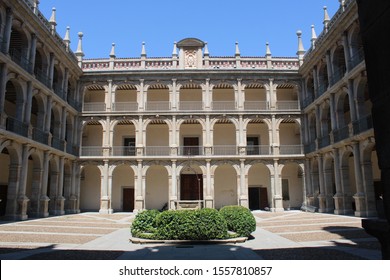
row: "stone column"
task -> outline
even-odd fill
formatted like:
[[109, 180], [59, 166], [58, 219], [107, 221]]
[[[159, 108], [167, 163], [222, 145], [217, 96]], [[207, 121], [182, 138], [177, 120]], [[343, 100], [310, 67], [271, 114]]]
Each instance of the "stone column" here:
[[34, 166], [33, 172], [32, 187], [32, 191], [30, 199], [30, 203], [29, 210], [30, 208], [29, 215], [30, 216], [35, 217], [39, 217], [40, 201], [40, 197], [42, 185], [43, 175], [44, 171], [40, 165], [38, 168]]
[[315, 65], [312, 71], [313, 78], [314, 92], [315, 97], [318, 97], [318, 73], [317, 68]]
[[323, 160], [323, 156], [322, 155], [318, 155], [317, 159], [318, 163], [318, 167], [319, 177], [318, 175], [319, 181], [319, 186], [320, 192], [318, 196], [319, 203], [319, 207], [318, 211], [321, 213], [325, 213], [328, 211], [326, 201], [326, 194], [324, 180]]
[[274, 160], [274, 165], [273, 163], [274, 169], [274, 186], [273, 184], [274, 192], [273, 200], [274, 202], [274, 207], [273, 211], [276, 212], [280, 212], [284, 211], [283, 205], [282, 190], [281, 178], [281, 174], [279, 174], [279, 167], [278, 160]]
[[6, 119], [7, 117], [4, 110], [5, 102], [6, 85], [7, 81], [8, 66], [4, 63], [5, 64], [0, 64], [0, 128], [5, 128], [6, 124]]
[[145, 102], [144, 89], [144, 79], [140, 79], [139, 91], [138, 89], [137, 93], [137, 97], [138, 109], [140, 111], [144, 111]]
[[50, 53], [49, 68], [49, 78], [50, 82], [49, 87], [53, 89], [54, 74], [54, 70], [55, 58], [54, 53]]
[[348, 40], [348, 36], [347, 32], [344, 32], [342, 37], [344, 50], [344, 54], [346, 65], [346, 69], [348, 73], [350, 70], [350, 60], [351, 62], [350, 48]]
[[79, 181], [80, 173], [80, 169], [76, 161], [74, 161], [71, 166], [72, 170], [72, 174], [70, 174], [69, 196], [67, 199], [67, 206], [65, 210], [67, 214], [74, 214], [78, 213], [77, 209], [77, 202], [78, 198], [77, 193], [77, 182]]
[[101, 189], [100, 208], [99, 213], [102, 214], [109, 214], [110, 205], [109, 188], [109, 169], [108, 160], [104, 160], [104, 164], [102, 168], [101, 169]]
[[356, 181], [356, 194], [353, 195], [355, 202], [356, 207], [355, 216], [362, 217], [368, 216], [367, 215], [367, 210], [366, 199], [364, 191], [363, 182], [363, 177], [360, 162], [361, 162], [360, 157], [360, 153], [359, 142], [353, 141], [355, 142], [352, 142], [354, 157], [355, 183]]
[[47, 97], [47, 106], [46, 113], [45, 128], [45, 132], [50, 133], [51, 122], [52, 106], [52, 97], [53, 96], [49, 95]]
[[31, 44], [29, 56], [30, 65], [29, 66], [29, 71], [32, 75], [34, 73], [35, 63], [36, 55], [36, 51], [37, 37], [35, 33], [32, 33], [31, 36]]
[[5, 43], [4, 44], [2, 47], [3, 47], [3, 51], [6, 55], [7, 54], [9, 53], [10, 43], [12, 28], [13, 16], [13, 12], [11, 8], [6, 8], [6, 18], [5, 22], [4, 35], [3, 39]]
[[[350, 108], [351, 123], [357, 120], [356, 106], [355, 99], [354, 84], [352, 79], [348, 80], [348, 96]], [[345, 125], [348, 125], [346, 122]]]
[[335, 211], [334, 210], [333, 187], [332, 172], [331, 168], [328, 168], [324, 166], [324, 183], [326, 199], [326, 212], [330, 213]]
[[65, 198], [63, 197], [64, 187], [64, 157], [60, 157], [59, 162], [59, 169], [58, 184], [55, 199], [55, 207], [53, 213], [55, 215], [64, 215], [65, 213], [64, 208]]
[[246, 178], [247, 178], [246, 174], [245, 163], [245, 159], [241, 159], [240, 162], [240, 169], [239, 186], [240, 190], [239, 195], [240, 201], [240, 205], [245, 207], [248, 208], [249, 208], [249, 204], [248, 187]]
[[169, 209], [176, 209], [176, 201], [178, 200], [177, 175], [177, 167], [176, 160], [172, 160], [172, 170], [170, 186], [171, 190], [170, 191], [169, 205]]
[[49, 203], [50, 199], [47, 195], [48, 182], [49, 172], [49, 151], [45, 151], [44, 153], [43, 162], [43, 172], [41, 184], [41, 189], [39, 201], [39, 205], [38, 216], [41, 217], [48, 217], [49, 215]]
[[202, 98], [204, 102], [205, 110], [211, 110], [212, 93], [210, 93], [210, 79], [206, 79], [205, 89], [202, 92], [203, 97]]
[[177, 79], [172, 79], [172, 88], [169, 92], [170, 97], [169, 98], [169, 99], [171, 103], [171, 110], [173, 111], [177, 111], [178, 109], [178, 102], [177, 87], [177, 83], [176, 85]]
[[18, 196], [20, 184], [20, 175], [21, 167], [20, 162], [16, 163], [11, 162], [9, 166], [8, 192], [7, 195], [6, 213], [6, 217], [5, 218], [9, 220], [20, 220], [22, 217], [17, 213], [21, 212], [17, 209], [19, 209]]
[[214, 188], [213, 184], [214, 178], [213, 174], [211, 174], [211, 161], [210, 159], [206, 159], [206, 186], [205, 207], [208, 208], [214, 208]]
[[105, 86], [105, 96], [106, 110], [107, 112], [111, 112], [112, 104], [112, 80], [108, 80], [108, 86]]
[[142, 160], [138, 160], [137, 175], [136, 173], [135, 180], [135, 209], [136, 211], [144, 209], [144, 205], [143, 188], [144, 188], [142, 184], [143, 182], [143, 176], [142, 171], [143, 167], [142, 164]]
[[[267, 97], [267, 101], [269, 101], [269, 107], [271, 110], [275, 110], [276, 108], [277, 99], [276, 97], [276, 93], [274, 92], [274, 88], [273, 79], [269, 79], [269, 88], [266, 87], [267, 94], [266, 92]], [[268, 98], [269, 96], [269, 100]]]
[[334, 71], [333, 70], [333, 66], [330, 55], [330, 51], [327, 51], [326, 56], [327, 71], [328, 77], [328, 83], [330, 86], [333, 85], [333, 75]]
[[27, 214], [27, 210], [28, 202], [30, 201], [28, 197], [26, 195], [27, 179], [28, 173], [28, 166], [29, 150], [30, 146], [28, 144], [24, 144], [23, 146], [22, 159], [22, 167], [20, 171], [20, 176], [18, 194], [17, 200], [18, 204], [18, 208], [16, 213], [19, 220], [24, 220], [28, 218]]
[[242, 79], [237, 79], [237, 90], [236, 95], [237, 101], [236, 101], [238, 106], [238, 110], [244, 110], [245, 96], [245, 94], [243, 94], [242, 85]]
[[315, 206], [314, 197], [314, 193], [312, 184], [311, 180], [310, 171], [310, 159], [305, 159], [305, 173], [306, 191], [306, 205], [313, 206]]
[[373, 180], [372, 165], [371, 161], [365, 161], [361, 163], [361, 165], [363, 181], [364, 192], [366, 196], [366, 206], [367, 216], [370, 217], [375, 217], [377, 216], [376, 203], [375, 193]]

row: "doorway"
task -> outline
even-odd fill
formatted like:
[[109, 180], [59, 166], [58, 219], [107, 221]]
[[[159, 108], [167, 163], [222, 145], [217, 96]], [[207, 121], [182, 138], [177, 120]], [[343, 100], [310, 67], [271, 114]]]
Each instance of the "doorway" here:
[[261, 187], [250, 187], [249, 190], [249, 206], [250, 210], [255, 210], [264, 209], [268, 207], [269, 207], [268, 201], [268, 197], [267, 188]]
[[135, 138], [124, 138], [124, 151], [123, 151], [125, 156], [134, 156], [135, 154]]
[[123, 188], [123, 194], [122, 199], [123, 197], [123, 202], [122, 211], [127, 212], [133, 212], [134, 208], [134, 189], [132, 188]]
[[247, 137], [247, 155], [258, 155], [260, 154], [259, 147], [259, 138], [257, 137]]
[[184, 147], [183, 150], [183, 155], [188, 155], [186, 156], [195, 155], [199, 155], [199, 138], [197, 137], [184, 137], [183, 142]]
[[194, 174], [181, 174], [180, 187], [180, 199], [183, 200], [203, 200], [203, 179], [202, 175]]

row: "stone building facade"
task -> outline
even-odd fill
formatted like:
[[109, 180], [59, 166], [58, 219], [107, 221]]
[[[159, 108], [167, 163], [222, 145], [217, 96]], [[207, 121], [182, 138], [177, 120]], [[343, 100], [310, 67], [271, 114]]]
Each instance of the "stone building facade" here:
[[242, 205], [254, 210], [266, 208], [275, 211], [298, 209], [303, 205], [317, 207], [318, 211], [363, 216], [376, 215], [375, 186], [380, 179], [376, 162], [375, 143], [371, 126], [364, 58], [360, 45], [356, 6], [354, 1], [342, 1], [337, 14], [330, 20], [325, 9], [324, 30], [318, 38], [313, 31], [311, 48], [305, 53], [299, 31], [297, 57], [273, 57], [267, 43], [264, 57], [242, 57], [237, 42], [234, 57], [216, 57], [209, 54], [207, 43], [195, 38], [186, 38], [174, 44], [171, 56], [160, 58], [148, 57], [143, 42], [139, 58], [116, 58], [114, 44], [108, 59], [84, 59], [81, 32], [77, 52], [70, 51], [69, 28], [63, 39], [56, 32], [55, 10], [48, 21], [41, 14], [36, 0], [3, 1], [0, 5], [0, 114], [0, 168], [1, 215], [11, 219], [24, 219], [31, 216], [59, 215], [84, 211], [97, 211], [104, 213], [150, 209], [201, 207], [219, 208], [225, 205]]

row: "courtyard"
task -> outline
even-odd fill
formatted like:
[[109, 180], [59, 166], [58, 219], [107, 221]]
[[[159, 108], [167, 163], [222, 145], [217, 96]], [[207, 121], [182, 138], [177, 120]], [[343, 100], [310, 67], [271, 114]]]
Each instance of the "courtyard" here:
[[19, 259], [30, 260], [149, 260], [166, 259], [178, 260], [201, 259], [246, 260], [370, 260], [381, 259], [380, 246], [376, 239], [366, 233], [361, 226], [362, 218], [329, 214], [309, 213], [298, 211], [273, 212], [253, 211], [257, 224], [257, 229], [246, 243], [228, 244], [177, 243], [165, 244], [158, 243], [152, 244], [133, 244], [129, 242], [130, 234], [129, 228], [135, 215], [131, 213], [118, 213], [107, 215], [90, 212], [72, 215], [59, 216], [15, 222], [0, 221], [0, 260], [15, 260]]

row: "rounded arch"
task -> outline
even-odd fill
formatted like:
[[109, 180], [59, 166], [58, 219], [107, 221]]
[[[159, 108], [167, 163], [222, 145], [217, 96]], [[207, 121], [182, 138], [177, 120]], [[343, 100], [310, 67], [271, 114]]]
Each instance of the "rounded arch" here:
[[336, 113], [338, 128], [340, 129], [348, 125], [351, 121], [351, 116], [349, 98], [349, 93], [344, 90], [338, 94], [336, 101]]
[[217, 210], [227, 205], [238, 205], [238, 186], [237, 182], [238, 174], [235, 166], [230, 163], [226, 162], [218, 165], [212, 168], [214, 176], [214, 205]]
[[23, 29], [23, 25], [22, 22], [18, 21], [19, 20], [14, 19], [10, 38], [9, 49], [9, 53], [11, 57], [11, 59], [22, 66], [26, 67], [25, 62], [26, 59], [29, 55], [30, 35]]
[[332, 53], [333, 69], [333, 83], [334, 83], [341, 79], [345, 74], [346, 70], [346, 66], [345, 55], [344, 46], [341, 44], [334, 49]]
[[331, 122], [331, 117], [330, 106], [329, 102], [325, 102], [323, 106], [321, 106], [320, 114], [321, 132], [321, 136], [324, 137], [328, 136], [332, 129]]
[[358, 80], [356, 84], [356, 89], [357, 109], [358, 119], [361, 119], [370, 115], [371, 115], [372, 107], [372, 103], [370, 99], [369, 93], [369, 89], [367, 79], [368, 78], [364, 77]]
[[283, 208], [288, 209], [300, 209], [304, 201], [304, 184], [303, 177], [304, 171], [302, 167], [299, 162], [292, 161], [288, 161], [282, 164], [280, 172], [282, 180], [282, 188]]
[[272, 201], [271, 178], [271, 172], [266, 162], [258, 161], [252, 161], [246, 167], [246, 175], [248, 179], [248, 188], [249, 208], [252, 210], [256, 210], [260, 209], [263, 210], [272, 207]]
[[318, 79], [319, 77], [318, 86], [318, 95], [322, 95], [327, 89], [329, 85], [328, 68], [328, 66], [325, 58], [323, 58], [318, 68]]
[[5, 99], [4, 110], [7, 116], [18, 120], [23, 122], [24, 112], [24, 105], [26, 98], [26, 94], [25, 87], [22, 83], [12, 76], [10, 76], [6, 84], [5, 96], [4, 99]]
[[135, 174], [133, 168], [127, 163], [123, 163], [115, 166], [112, 172], [112, 207], [114, 211], [118, 211], [131, 212], [134, 210], [135, 200], [135, 193], [134, 189], [135, 185]]
[[100, 207], [101, 191], [101, 178], [102, 174], [100, 168], [96, 165], [92, 164], [88, 164], [83, 167], [81, 171], [80, 182], [80, 211], [99, 211]]
[[159, 165], [150, 165], [145, 172], [146, 180], [145, 193], [144, 198], [145, 196], [145, 205], [146, 209], [163, 209], [167, 205], [169, 205], [169, 174], [167, 166]]
[[234, 110], [236, 107], [235, 93], [237, 86], [231, 81], [218, 81], [218, 82], [210, 84], [210, 89], [212, 93], [212, 109], [218, 111]]

